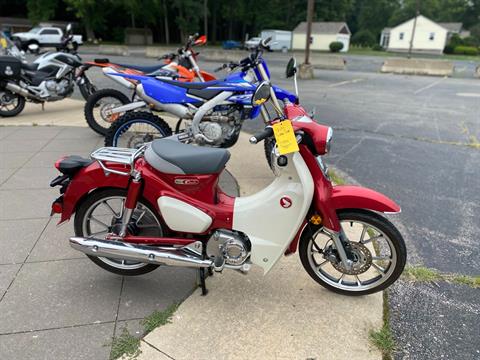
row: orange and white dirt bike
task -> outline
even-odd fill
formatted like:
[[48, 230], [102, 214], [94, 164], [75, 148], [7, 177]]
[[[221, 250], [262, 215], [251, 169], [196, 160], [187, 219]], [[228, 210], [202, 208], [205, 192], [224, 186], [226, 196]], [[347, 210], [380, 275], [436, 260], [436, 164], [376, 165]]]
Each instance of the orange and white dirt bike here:
[[[149, 66], [143, 66], [115, 63], [112, 62], [108, 59], [96, 59], [92, 62], [87, 62], [86, 65], [92, 67], [100, 67], [105, 75], [127, 89], [134, 90], [137, 81], [114, 75], [120, 73], [135, 75], [147, 75], [159, 78], [169, 78], [186, 82], [201, 81], [199, 82], [215, 80], [215, 76], [200, 69], [196, 60], [199, 53], [194, 51], [193, 47], [206, 44], [207, 39], [205, 35], [200, 36], [196, 34], [188, 37], [187, 41], [183, 47], [178, 49], [177, 53], [170, 53], [158, 58], [164, 61], [160, 64]], [[85, 117], [88, 124], [94, 131], [105, 136], [110, 125], [120, 117], [122, 113], [109, 114], [109, 110], [113, 108], [135, 102], [136, 98], [135, 91], [131, 98], [118, 90], [109, 88], [100, 90], [93, 96], [89, 97], [85, 105]]]

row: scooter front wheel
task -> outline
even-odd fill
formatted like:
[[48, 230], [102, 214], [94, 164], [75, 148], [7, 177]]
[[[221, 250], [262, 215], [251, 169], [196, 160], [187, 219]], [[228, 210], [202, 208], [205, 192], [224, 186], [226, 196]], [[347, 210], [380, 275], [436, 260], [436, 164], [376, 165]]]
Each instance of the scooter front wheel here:
[[[106, 189], [88, 195], [87, 199], [83, 201], [76, 212], [74, 223], [75, 235], [79, 237], [94, 237], [100, 239], [105, 239], [105, 236], [110, 233], [117, 233], [121, 225], [123, 207], [126, 197], [127, 191], [123, 189]], [[163, 229], [159, 217], [154, 210], [152, 206], [145, 201], [140, 199], [137, 204], [128, 227], [128, 232], [134, 235], [152, 237], [159, 237], [163, 236]], [[158, 265], [119, 259], [91, 256], [87, 256], [96, 264], [106, 270], [116, 274], [129, 276], [146, 274], [156, 269]]]
[[403, 271], [406, 261], [406, 248], [402, 236], [390, 221], [374, 212], [360, 209], [352, 209], [337, 212], [343, 230], [349, 242], [352, 265], [349, 270], [339, 261], [333, 240], [320, 226], [309, 225], [305, 228], [300, 239], [299, 252], [302, 264], [310, 276], [321, 285], [335, 292], [345, 295], [355, 296], [371, 294], [383, 290], [396, 281]]

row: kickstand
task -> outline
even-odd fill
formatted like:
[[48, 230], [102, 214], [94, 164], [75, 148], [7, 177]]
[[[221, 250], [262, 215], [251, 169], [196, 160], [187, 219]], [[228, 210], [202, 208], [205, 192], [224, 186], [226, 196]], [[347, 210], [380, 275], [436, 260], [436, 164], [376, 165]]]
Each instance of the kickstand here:
[[199, 286], [201, 287], [202, 291], [202, 296], [203, 296], [207, 295], [208, 291], [208, 290], [206, 287], [206, 280], [205, 282], [206, 276], [206, 272], [205, 268], [200, 268], [199, 271], [199, 276], [200, 282]]

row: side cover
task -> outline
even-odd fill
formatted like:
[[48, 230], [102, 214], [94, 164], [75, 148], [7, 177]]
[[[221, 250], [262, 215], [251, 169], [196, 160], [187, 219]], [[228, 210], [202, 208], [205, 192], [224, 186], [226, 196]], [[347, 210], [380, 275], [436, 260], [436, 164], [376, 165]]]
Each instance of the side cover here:
[[251, 196], [236, 198], [234, 204], [233, 229], [244, 233], [249, 237], [252, 247], [252, 262], [262, 267], [267, 273], [283, 254], [294, 237], [305, 218], [312, 201], [314, 190], [313, 179], [305, 162], [299, 153], [288, 154], [288, 165], [280, 170], [280, 175], [266, 188]]

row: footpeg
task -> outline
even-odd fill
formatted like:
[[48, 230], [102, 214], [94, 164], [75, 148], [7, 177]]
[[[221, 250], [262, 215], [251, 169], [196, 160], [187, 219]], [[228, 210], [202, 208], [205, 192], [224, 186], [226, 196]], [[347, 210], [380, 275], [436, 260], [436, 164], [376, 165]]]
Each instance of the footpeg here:
[[225, 258], [222, 256], [216, 256], [214, 262], [213, 267], [214, 271], [219, 272], [223, 271], [223, 270], [225, 266]]

